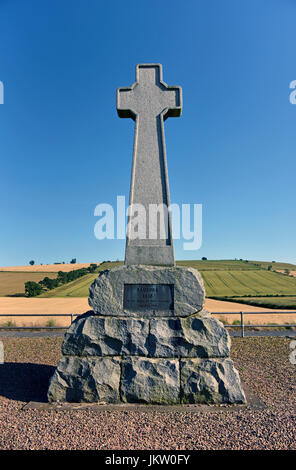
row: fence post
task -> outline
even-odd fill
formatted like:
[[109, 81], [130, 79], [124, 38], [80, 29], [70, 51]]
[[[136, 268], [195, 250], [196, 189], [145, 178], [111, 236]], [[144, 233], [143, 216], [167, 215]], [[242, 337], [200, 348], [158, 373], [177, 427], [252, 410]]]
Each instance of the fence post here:
[[242, 311], [240, 312], [241, 316], [241, 337], [244, 337], [244, 312]]
[[73, 313], [71, 313], [71, 325], [73, 322]]

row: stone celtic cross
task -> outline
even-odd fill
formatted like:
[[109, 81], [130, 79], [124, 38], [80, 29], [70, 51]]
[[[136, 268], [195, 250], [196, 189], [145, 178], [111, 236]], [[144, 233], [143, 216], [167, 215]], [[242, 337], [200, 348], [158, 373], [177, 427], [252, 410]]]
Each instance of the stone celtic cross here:
[[[51, 379], [47, 395], [49, 402], [75, 402], [119, 404], [138, 403], [169, 405], [207, 403], [212, 404], [247, 403], [239, 376], [230, 357], [230, 338], [224, 326], [204, 308], [205, 292], [201, 276], [194, 268], [174, 265], [174, 257], [171, 224], [165, 237], [151, 237], [151, 229], [156, 223], [149, 213], [147, 230], [141, 232], [141, 238], [127, 236], [125, 264], [101, 271], [90, 287], [89, 304], [92, 310], [80, 316], [71, 324], [63, 341], [61, 358]], [[181, 88], [168, 86], [162, 82], [161, 66], [157, 64], [143, 64], [137, 66], [136, 83], [130, 88], [119, 88], [117, 96], [117, 106], [119, 117], [133, 117], [136, 123], [130, 201], [144, 219], [142, 208], [152, 205], [169, 205], [169, 196], [164, 135], [164, 120], [170, 116], [179, 116], [181, 112]], [[133, 235], [133, 227], [128, 229], [127, 235]], [[131, 212], [130, 220], [137, 218]]]
[[[136, 66], [136, 81], [130, 88], [118, 88], [117, 93], [117, 109], [119, 117], [135, 119], [135, 129], [133, 161], [130, 196], [130, 206], [133, 215], [136, 215], [137, 222], [145, 228], [137, 238], [131, 236], [132, 215], [130, 214], [127, 235], [125, 261], [126, 265], [142, 264], [147, 265], [174, 265], [174, 255], [171, 220], [170, 212], [160, 211], [156, 217], [149, 217], [151, 205], [157, 206], [164, 205], [167, 209], [170, 205], [164, 129], [164, 120], [169, 117], [181, 116], [182, 107], [182, 92], [181, 87], [168, 86], [162, 80], [162, 66], [158, 64], [141, 64]], [[161, 224], [166, 227], [165, 236], [161, 235], [160, 228]], [[145, 208], [145, 214], [136, 210], [139, 204]]]

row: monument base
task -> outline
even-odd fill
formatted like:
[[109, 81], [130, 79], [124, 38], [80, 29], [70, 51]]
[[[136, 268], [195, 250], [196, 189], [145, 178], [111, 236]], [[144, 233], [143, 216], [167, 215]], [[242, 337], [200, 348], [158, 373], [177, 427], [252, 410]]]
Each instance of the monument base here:
[[218, 404], [241, 404], [246, 402], [245, 396], [241, 386], [238, 373], [234, 367], [231, 359], [227, 358], [222, 359], [174, 358], [146, 358], [137, 356], [131, 357], [87, 357], [69, 356], [61, 359], [51, 381], [48, 393], [48, 402], [91, 402], [104, 404], [109, 403], [139, 403], [168, 405], [173, 404], [205, 403]]
[[202, 308], [205, 294], [201, 276], [195, 269], [182, 267], [135, 266], [120, 266], [101, 272], [90, 288], [89, 304], [94, 310], [77, 317], [66, 333], [62, 346], [62, 357], [51, 380], [48, 392], [48, 401], [55, 402], [141, 403], [154, 404], [209, 403], [245, 403], [245, 397], [238, 374], [230, 357], [230, 338], [223, 324]]
[[245, 396], [241, 386], [239, 375], [229, 357], [230, 345], [230, 338], [222, 323], [215, 319], [207, 311], [203, 310], [197, 314], [184, 318], [147, 318], [143, 317], [135, 318], [100, 316], [90, 312], [80, 316], [73, 322], [65, 335], [62, 347], [63, 355], [51, 380], [48, 392], [48, 402], [142, 403], [153, 404], [208, 403], [245, 403]]

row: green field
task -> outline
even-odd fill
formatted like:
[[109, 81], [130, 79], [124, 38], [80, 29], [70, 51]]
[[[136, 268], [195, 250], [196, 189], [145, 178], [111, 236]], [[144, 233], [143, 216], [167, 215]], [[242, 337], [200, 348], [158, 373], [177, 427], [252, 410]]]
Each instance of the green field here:
[[190, 260], [188, 261], [177, 261], [177, 265], [181, 265], [193, 267], [199, 271], [212, 270], [263, 270], [261, 269], [267, 270], [270, 265], [273, 271], [289, 269], [290, 270], [296, 270], [296, 265], [286, 263], [274, 262], [276, 263], [259, 261], [249, 260], [250, 261], [242, 260]]
[[[55, 297], [89, 297], [89, 289], [92, 283], [97, 276], [98, 278], [98, 272], [93, 274], [88, 274], [71, 282], [44, 293], [38, 297], [44, 297], [48, 298]], [[98, 267], [98, 271], [102, 271], [108, 269], [122, 263], [116, 262], [113, 263], [103, 263]]]
[[[289, 308], [294, 308], [294, 300], [296, 297], [296, 278], [291, 277], [268, 270], [257, 265], [261, 262], [250, 262], [226, 260], [216, 261], [181, 261], [176, 264], [181, 265], [190, 266], [199, 270], [203, 278], [207, 297], [213, 297], [227, 300], [233, 298], [238, 302], [246, 297], [246, 301], [251, 300], [254, 305], [274, 306]], [[89, 274], [72, 282], [42, 294], [41, 297], [88, 297], [89, 293], [89, 287], [98, 274]], [[100, 270], [108, 269], [120, 263], [106, 263], [100, 266]], [[268, 296], [279, 296], [277, 297], [266, 297]]]
[[94, 280], [98, 275], [98, 273], [94, 274], [88, 274], [69, 283], [48, 291], [38, 296], [39, 297], [44, 297], [48, 298], [55, 297], [88, 297], [89, 291], [90, 286]]
[[30, 281], [38, 282], [46, 277], [53, 278], [57, 278], [57, 273], [35, 272], [24, 272], [4, 271], [0, 271], [0, 296], [13, 296], [24, 295], [25, 291], [25, 282]]
[[255, 261], [249, 262], [251, 261], [229, 260], [191, 260], [187, 261], [177, 261], [177, 265], [180, 265], [192, 267], [199, 271], [212, 270], [257, 270], [262, 269], [259, 263]]
[[289, 295], [296, 295], [296, 278], [291, 277], [278, 273], [265, 270], [237, 271], [201, 271], [205, 286], [207, 297], [226, 297], [249, 296]]

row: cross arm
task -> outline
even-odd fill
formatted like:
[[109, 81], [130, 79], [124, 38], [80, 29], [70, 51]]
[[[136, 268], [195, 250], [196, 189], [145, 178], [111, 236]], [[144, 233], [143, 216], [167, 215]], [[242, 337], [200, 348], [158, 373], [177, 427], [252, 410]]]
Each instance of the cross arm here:
[[175, 97], [172, 100], [172, 105], [171, 107], [169, 106], [166, 111], [164, 115], [164, 120], [168, 118], [169, 117], [177, 117], [181, 116], [182, 112], [182, 88], [177, 86], [169, 86], [162, 81], [162, 85], [164, 86], [166, 91], [170, 92], [170, 95]]
[[117, 112], [119, 117], [126, 118], [131, 118], [136, 121], [136, 115], [147, 116], [147, 115], [154, 116], [161, 115], [164, 120], [170, 117], [176, 117], [181, 115], [182, 109], [182, 91], [181, 87], [175, 86], [168, 86], [162, 79], [162, 68], [161, 64], [138, 64], [136, 68], [136, 81], [131, 87], [117, 88]]
[[132, 111], [131, 107], [132, 105], [131, 100], [131, 96], [133, 89], [133, 87], [122, 87], [117, 89], [117, 102], [116, 104], [118, 116], [122, 118], [132, 118], [134, 121], [136, 118], [136, 114]]

